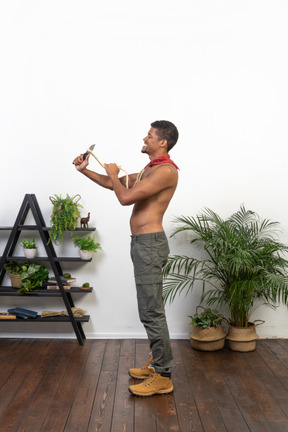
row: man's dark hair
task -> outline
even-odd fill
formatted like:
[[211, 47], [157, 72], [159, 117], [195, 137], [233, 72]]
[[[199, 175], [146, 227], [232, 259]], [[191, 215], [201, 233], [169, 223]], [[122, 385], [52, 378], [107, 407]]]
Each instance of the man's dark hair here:
[[178, 139], [179, 134], [177, 129], [175, 125], [169, 121], [163, 120], [159, 120], [152, 123], [151, 122], [151, 126], [157, 130], [157, 134], [160, 140], [164, 139], [167, 140], [167, 150], [168, 152], [173, 148], [176, 143]]

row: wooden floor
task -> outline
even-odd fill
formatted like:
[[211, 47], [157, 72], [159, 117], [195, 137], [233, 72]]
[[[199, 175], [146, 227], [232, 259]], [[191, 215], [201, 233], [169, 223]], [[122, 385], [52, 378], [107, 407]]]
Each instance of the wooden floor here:
[[119, 432], [165, 432], [169, 431], [222, 432], [245, 432], [288, 431], [288, 340], [258, 340], [256, 351], [249, 353], [236, 353], [227, 349], [212, 353], [195, 351], [191, 348], [189, 340], [173, 340], [173, 348], [175, 364], [173, 368], [173, 382], [175, 389], [173, 394], [146, 398], [132, 397], [126, 388], [135, 381], [127, 375], [128, 368], [146, 363], [149, 351], [145, 340], [86, 340], [82, 348], [75, 340], [11, 339], [0, 339], [0, 431], [35, 432], [41, 431], [68, 432]]

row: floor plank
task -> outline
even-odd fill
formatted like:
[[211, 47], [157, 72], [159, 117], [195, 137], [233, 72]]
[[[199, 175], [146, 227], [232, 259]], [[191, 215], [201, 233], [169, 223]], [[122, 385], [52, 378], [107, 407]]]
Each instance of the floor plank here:
[[225, 364], [225, 359], [221, 350], [216, 352], [211, 352], [201, 353], [201, 363], [204, 368], [204, 373], [206, 378], [209, 383], [209, 387], [226, 428], [228, 432], [233, 432], [237, 430], [244, 432], [249, 432], [249, 429], [235, 399], [234, 398], [226, 381], [226, 377], [228, 372], [224, 367], [219, 370], [219, 364]]
[[[135, 398], [135, 419], [134, 430], [145, 430], [151, 432], [157, 432], [157, 425], [155, 411], [155, 398]], [[136, 355], [135, 364], [130, 364], [130, 367], [141, 367], [145, 365], [149, 360], [149, 347], [146, 341], [136, 341]], [[129, 385], [140, 383], [142, 381], [130, 378], [129, 381]]]
[[50, 343], [55, 350], [54, 360], [51, 360], [51, 368], [47, 370], [47, 373], [39, 387], [34, 397], [31, 401], [29, 408], [23, 417], [22, 421], [17, 431], [26, 432], [31, 432], [40, 431], [43, 424], [47, 416], [51, 403], [55, 397], [68, 365], [67, 359], [71, 358], [74, 350], [78, 347], [77, 346], [74, 341], [69, 340], [65, 341], [54, 341]]
[[44, 432], [55, 432], [64, 431], [67, 419], [74, 401], [75, 394], [79, 385], [81, 377], [89, 355], [92, 345], [92, 341], [87, 340], [84, 346], [74, 350], [73, 355], [71, 359], [67, 359], [69, 363], [56, 394], [52, 401], [44, 423], [40, 430]]
[[84, 432], [87, 431], [90, 415], [94, 401], [96, 391], [106, 344], [106, 342], [100, 340], [93, 343], [85, 367], [81, 376], [68, 419], [65, 427], [64, 432], [69, 432], [74, 429], [80, 432]]
[[197, 408], [192, 389], [189, 383], [188, 375], [185, 368], [180, 349], [181, 341], [172, 341], [172, 345], [174, 358], [173, 377], [173, 384], [175, 388], [174, 395], [177, 410], [179, 425], [181, 432], [203, 432], [203, 430], [199, 414]]
[[13, 371], [24, 357], [26, 352], [30, 349], [31, 343], [27, 341], [22, 343], [18, 340], [0, 339], [0, 362], [1, 366], [0, 371], [0, 389], [7, 380], [7, 377], [9, 377]]
[[[234, 398], [238, 405], [242, 415], [246, 422], [250, 431], [253, 432], [270, 432], [273, 430], [270, 425], [260, 404], [262, 398], [263, 386], [261, 382], [255, 378], [248, 363], [244, 353], [228, 352], [225, 352], [226, 358], [225, 366], [226, 381]], [[256, 388], [258, 384], [260, 388]]]
[[237, 353], [226, 348], [216, 352], [203, 352], [192, 349], [189, 340], [172, 340], [174, 363], [172, 374], [174, 389], [173, 394], [143, 398], [133, 397], [128, 391], [128, 386], [139, 381], [132, 379], [128, 374], [129, 367], [140, 367], [147, 363], [149, 356], [149, 347], [146, 340], [86, 340], [84, 346], [79, 346], [76, 340], [30, 339], [0, 339], [0, 417], [1, 431], [8, 432], [172, 432], [288, 432], [288, 339], [258, 340], [256, 350], [250, 353]]
[[113, 409], [115, 396], [115, 392], [117, 379], [117, 371], [101, 371], [99, 381], [97, 388], [93, 407], [91, 413], [88, 430], [86, 431], [91, 432], [108, 432], [112, 431], [111, 426], [113, 413]]
[[190, 386], [192, 390], [193, 394], [204, 431], [209, 431], [226, 432], [226, 428], [213, 396], [209, 387], [209, 383], [206, 378], [203, 366], [201, 362], [201, 355], [206, 353], [196, 351], [191, 349], [190, 342], [185, 340], [181, 346], [181, 351], [188, 377]]
[[[24, 356], [21, 348], [21, 344], [18, 345], [19, 351], [14, 351], [14, 355], [18, 358], [17, 365], [7, 377], [6, 381], [1, 388], [0, 393], [0, 412], [1, 424], [7, 428], [8, 431], [13, 430], [15, 418], [23, 411], [21, 396], [23, 395], [24, 399], [23, 404], [28, 403], [33, 391], [34, 387], [30, 385], [29, 377], [39, 362], [43, 353], [49, 342], [40, 340], [38, 341], [31, 341], [29, 349], [25, 350]], [[29, 395], [27, 400], [25, 394]], [[24, 346], [28, 346], [26, 342]]]
[[123, 340], [120, 353], [119, 360], [117, 382], [115, 394], [115, 399], [113, 411], [113, 416], [111, 428], [111, 431], [116, 432], [134, 432], [134, 399], [128, 391], [129, 380], [128, 371], [131, 365], [135, 363], [135, 340]]

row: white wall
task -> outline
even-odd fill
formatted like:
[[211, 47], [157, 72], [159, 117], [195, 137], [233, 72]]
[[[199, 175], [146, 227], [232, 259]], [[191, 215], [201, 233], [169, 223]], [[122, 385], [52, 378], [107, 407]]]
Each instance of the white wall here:
[[[93, 143], [98, 143], [94, 151], [103, 162], [117, 162], [130, 172], [138, 172], [148, 161], [139, 151], [151, 121], [164, 118], [173, 121], [179, 128], [181, 139], [170, 155], [181, 168], [178, 190], [167, 212], [164, 223], [168, 235], [173, 227], [172, 218], [179, 215], [195, 215], [206, 205], [225, 217], [237, 210], [241, 203], [264, 217], [279, 221], [282, 227], [281, 240], [288, 243], [287, 193], [287, 164], [288, 66], [287, 53], [288, 31], [288, 4], [286, 0], [198, 1], [194, 0], [87, 0], [83, 2], [72, 0], [2, 0], [0, 4], [0, 123], [1, 165], [0, 226], [13, 224], [25, 193], [35, 193], [48, 226], [51, 212], [49, 197], [55, 194], [81, 194], [84, 215], [91, 211], [91, 223], [97, 227], [95, 236], [104, 249], [93, 260], [92, 264], [77, 266], [73, 272], [81, 282], [90, 281], [95, 288], [93, 294], [75, 296], [76, 305], [88, 309], [92, 320], [83, 326], [88, 337], [141, 337], [145, 335], [138, 317], [132, 269], [129, 254], [129, 216], [132, 208], [121, 208], [112, 192], [101, 189], [77, 172], [72, 165], [73, 158]], [[187, 337], [189, 318], [198, 304], [199, 292], [187, 297], [182, 296], [166, 308], [171, 337]], [[257, 330], [261, 336], [288, 336], [288, 308], [281, 306], [277, 312], [264, 308], [258, 309], [252, 317], [267, 321]], [[23, 328], [1, 323], [3, 336], [14, 334], [22, 336], [46, 335], [74, 337], [70, 325], [40, 326], [37, 330], [28, 323]], [[38, 310], [62, 308], [57, 301], [44, 298], [28, 305], [23, 299], [1, 298], [2, 308], [19, 304]], [[184, 238], [171, 239], [171, 253], [183, 253], [188, 247]], [[76, 254], [72, 245], [59, 248], [59, 253]], [[95, 160], [91, 160], [91, 168], [103, 172]], [[2, 251], [6, 233], [0, 232]]]

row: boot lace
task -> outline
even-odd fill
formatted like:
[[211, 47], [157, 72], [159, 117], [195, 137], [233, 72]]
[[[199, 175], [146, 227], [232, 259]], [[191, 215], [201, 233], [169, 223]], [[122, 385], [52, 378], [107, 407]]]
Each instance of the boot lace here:
[[151, 385], [157, 378], [157, 374], [156, 373], [152, 375], [144, 380], [144, 385], [147, 386]]
[[141, 368], [140, 369], [140, 370], [144, 370], [148, 368], [152, 363], [152, 359], [148, 361], [148, 363]]

